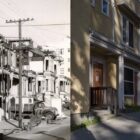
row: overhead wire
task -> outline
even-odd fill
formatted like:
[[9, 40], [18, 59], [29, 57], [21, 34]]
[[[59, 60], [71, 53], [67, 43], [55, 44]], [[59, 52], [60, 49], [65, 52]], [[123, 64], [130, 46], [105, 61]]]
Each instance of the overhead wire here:
[[[63, 24], [59, 23], [61, 24], [24, 24], [21, 26], [26, 27], [34, 27], [38, 26], [36, 27], [43, 26], [67, 26], [65, 25], [69, 26], [71, 24], [65, 24], [61, 23]], [[19, 25], [0, 25], [0, 27], [17, 27]]]
[[[24, 24], [21, 26], [26, 27], [31, 27], [35, 29], [45, 31], [42, 29], [41, 28], [39, 29], [39, 27], [44, 27], [42, 26], [46, 27], [57, 26], [62, 27], [60, 26], [64, 27], [62, 26], [68, 26], [71, 24], [67, 23], [58, 23], [54, 24]], [[15, 11], [15, 7], [13, 10], [12, 6], [8, 6], [10, 5], [8, 3], [11, 2], [11, 1], [8, 2], [8, 1], [6, 0], [5, 2], [0, 3], [5, 7], [9, 9], [11, 11], [12, 11], [13, 14], [17, 16], [18, 15], [19, 17], [19, 12]], [[0, 25], [0, 27], [16, 27], [19, 25]], [[38, 36], [42, 38], [43, 38], [44, 41], [46, 41], [46, 37], [45, 36], [41, 36], [43, 35], [39, 32], [37, 35]], [[59, 35], [61, 34], [56, 32], [53, 34], [59, 34]], [[6, 37], [9, 38], [17, 38], [15, 37]], [[49, 38], [53, 39], [54, 38], [49, 36]], [[24, 13], [24, 12], [20, 10], [20, 12]], [[5, 20], [7, 19], [3, 18], [1, 19], [5, 19]], [[49, 31], [50, 32], [52, 33], [53, 32]], [[49, 30], [47, 29], [46, 29], [45, 30]], [[14, 2], [12, 1], [14, 3], [16, 2]], [[4, 3], [6, 2], [7, 2], [7, 3]], [[47, 37], [48, 39], [48, 36]], [[10, 4], [11, 5], [11, 3]]]

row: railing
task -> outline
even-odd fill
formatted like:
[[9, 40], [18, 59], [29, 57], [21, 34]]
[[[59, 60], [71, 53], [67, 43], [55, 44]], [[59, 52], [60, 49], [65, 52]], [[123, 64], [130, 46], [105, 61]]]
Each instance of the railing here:
[[90, 91], [91, 95], [90, 98], [91, 96], [91, 106], [94, 107], [108, 108], [113, 113], [117, 113], [118, 104], [118, 100], [117, 93], [115, 89], [111, 87], [92, 87]]

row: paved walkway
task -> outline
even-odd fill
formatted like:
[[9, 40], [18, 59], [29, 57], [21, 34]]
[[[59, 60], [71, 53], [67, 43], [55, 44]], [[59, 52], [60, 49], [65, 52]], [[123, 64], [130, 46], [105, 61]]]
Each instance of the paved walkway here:
[[123, 114], [125, 115], [118, 117], [107, 120], [103, 122], [103, 123], [88, 127], [89, 128], [83, 128], [72, 133], [72, 140], [140, 140], [140, 112], [136, 112], [138, 113]]

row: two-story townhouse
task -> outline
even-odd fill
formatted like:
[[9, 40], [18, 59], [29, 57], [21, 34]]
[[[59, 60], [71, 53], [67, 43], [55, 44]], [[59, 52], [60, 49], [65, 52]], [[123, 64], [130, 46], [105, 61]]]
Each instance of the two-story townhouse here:
[[[111, 103], [111, 101], [115, 103], [114, 106], [120, 110], [124, 109], [126, 105], [140, 105], [139, 79], [140, 65], [139, 61], [140, 59], [140, 18], [139, 14], [140, 4], [138, 0], [95, 0], [87, 1], [89, 0], [85, 0], [78, 2], [72, 1], [72, 44], [73, 50], [72, 55], [72, 82], [73, 80], [72, 89], [72, 118], [78, 118], [80, 122], [81, 117], [87, 117], [87, 114], [91, 108], [96, 107], [102, 107], [107, 106], [107, 103]], [[79, 7], [82, 9], [80, 11]]]

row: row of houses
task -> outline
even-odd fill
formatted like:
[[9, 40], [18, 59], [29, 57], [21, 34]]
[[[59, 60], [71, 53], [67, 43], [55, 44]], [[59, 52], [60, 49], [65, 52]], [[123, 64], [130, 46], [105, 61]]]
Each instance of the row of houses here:
[[[23, 108], [33, 104], [35, 100], [44, 100], [47, 106], [54, 106], [58, 107], [59, 113], [61, 113], [61, 108], [62, 102], [65, 98], [70, 99], [70, 80], [64, 75], [60, 75], [60, 66], [62, 65], [63, 59], [62, 57], [57, 55], [54, 51], [45, 51], [39, 48], [34, 48], [33, 46], [33, 42], [30, 40], [24, 40], [22, 44], [22, 79], [22, 100]], [[4, 110], [5, 114], [9, 114], [9, 117], [12, 117], [11, 112], [11, 110], [18, 110], [19, 104], [19, 50], [18, 41], [7, 41], [3, 40], [0, 44], [0, 108]], [[54, 103], [54, 102], [58, 101], [59, 105]]]
[[115, 95], [117, 99], [116, 102], [118, 110], [123, 110], [127, 106], [140, 106], [140, 43], [140, 1], [138, 0], [76, 0], [78, 1], [72, 0], [72, 23], [71, 31], [72, 41], [72, 55], [71, 57], [72, 61], [71, 65], [72, 81], [71, 95], [72, 108], [72, 117], [73, 123], [79, 123], [82, 118], [87, 118], [89, 113], [93, 108], [97, 107], [101, 109], [107, 102], [107, 96], [111, 92], [112, 96], [111, 101]]

